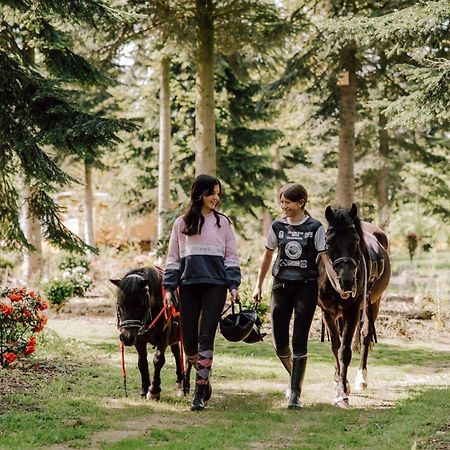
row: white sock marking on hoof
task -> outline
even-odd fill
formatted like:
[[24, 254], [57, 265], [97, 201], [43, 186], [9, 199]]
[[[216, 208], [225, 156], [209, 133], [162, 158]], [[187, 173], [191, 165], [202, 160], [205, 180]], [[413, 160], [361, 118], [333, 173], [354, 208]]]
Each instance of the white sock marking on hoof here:
[[357, 373], [355, 378], [354, 389], [356, 391], [363, 391], [367, 388], [368, 384], [368, 374], [367, 369], [360, 370], [360, 368]]

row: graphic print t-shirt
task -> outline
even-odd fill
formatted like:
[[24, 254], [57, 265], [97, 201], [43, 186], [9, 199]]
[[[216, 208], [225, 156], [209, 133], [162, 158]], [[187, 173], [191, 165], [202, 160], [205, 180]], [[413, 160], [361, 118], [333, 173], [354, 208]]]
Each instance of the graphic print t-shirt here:
[[278, 254], [272, 270], [273, 277], [283, 280], [304, 280], [304, 281], [317, 279], [318, 273], [316, 260], [318, 253], [325, 251], [325, 231], [322, 225], [319, 221], [308, 216], [306, 216], [303, 220], [297, 223], [289, 223], [286, 218], [275, 220], [272, 224], [266, 243], [266, 248], [270, 250], [274, 250], [278, 247]]

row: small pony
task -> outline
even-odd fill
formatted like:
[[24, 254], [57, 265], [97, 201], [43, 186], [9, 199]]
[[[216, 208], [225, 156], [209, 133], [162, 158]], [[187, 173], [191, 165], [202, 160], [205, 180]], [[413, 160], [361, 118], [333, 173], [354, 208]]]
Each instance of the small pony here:
[[[165, 349], [170, 346], [176, 362], [176, 380], [179, 391], [189, 392], [189, 386], [185, 384], [189, 377], [190, 367], [188, 366], [185, 380], [183, 370], [181, 345], [180, 320], [172, 314], [168, 313], [163, 302], [161, 279], [161, 271], [155, 268], [139, 268], [129, 272], [121, 279], [113, 279], [109, 280], [117, 287], [117, 325], [120, 332], [120, 340], [126, 346], [135, 346], [138, 354], [138, 366], [141, 376], [141, 396], [146, 398], [160, 400], [161, 384], [160, 372], [165, 363]], [[151, 344], [155, 349], [153, 359], [154, 371], [151, 384], [147, 356], [147, 344]]]
[[363, 222], [357, 216], [357, 206], [353, 203], [350, 209], [341, 208], [333, 210], [329, 205], [324, 212], [329, 225], [326, 234], [326, 250], [333, 269], [337, 277], [336, 283], [323, 261], [319, 260], [319, 302], [331, 341], [331, 345], [336, 361], [335, 377], [336, 389], [335, 405], [344, 408], [349, 406], [348, 398], [350, 391], [347, 375], [352, 356], [351, 344], [356, 330], [358, 329], [357, 339], [361, 346], [360, 366], [355, 381], [355, 390], [364, 390], [367, 386], [367, 360], [370, 343], [376, 340], [374, 323], [378, 315], [381, 298], [389, 283], [391, 271], [388, 251], [388, 239], [381, 229], [371, 224]]

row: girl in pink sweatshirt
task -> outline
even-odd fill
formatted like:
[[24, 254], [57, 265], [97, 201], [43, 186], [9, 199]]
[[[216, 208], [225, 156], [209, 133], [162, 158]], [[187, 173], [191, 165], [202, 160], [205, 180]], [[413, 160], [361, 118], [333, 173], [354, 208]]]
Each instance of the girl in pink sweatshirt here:
[[180, 298], [180, 306], [183, 337], [186, 355], [196, 369], [196, 384], [191, 409], [196, 411], [204, 409], [206, 400], [211, 396], [211, 386], [209, 379], [213, 356], [215, 333], [226, 300], [227, 290], [231, 291], [232, 301], [239, 300], [238, 289], [241, 279], [239, 260], [237, 256], [235, 237], [228, 218], [216, 210], [220, 200], [221, 184], [217, 178], [207, 175], [199, 175], [192, 185], [189, 205], [185, 214], [176, 220], [172, 229], [163, 281], [166, 292], [165, 301], [170, 304], [174, 290], [179, 286]]

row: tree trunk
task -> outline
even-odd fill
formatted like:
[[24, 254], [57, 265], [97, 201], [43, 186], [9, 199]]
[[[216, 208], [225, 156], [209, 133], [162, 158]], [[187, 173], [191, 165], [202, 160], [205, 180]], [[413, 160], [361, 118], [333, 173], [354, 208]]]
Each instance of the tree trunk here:
[[[282, 169], [280, 159], [279, 148], [275, 145], [270, 147], [270, 155], [272, 159], [272, 167], [274, 171], [280, 173]], [[263, 227], [263, 235], [267, 236], [270, 230], [273, 218], [269, 212], [266, 209], [263, 213], [262, 223]], [[274, 187], [273, 191], [274, 201], [276, 205], [279, 203], [279, 199], [280, 183], [277, 183]]]
[[341, 115], [339, 137], [338, 181], [337, 179], [336, 200], [337, 206], [349, 208], [354, 200], [354, 158], [355, 136], [356, 106], [356, 49], [354, 45], [350, 44], [342, 50], [341, 60], [343, 69], [346, 75], [339, 83], [341, 106]]
[[161, 63], [160, 96], [160, 128], [159, 133], [160, 137], [159, 146], [159, 168], [158, 191], [158, 211], [157, 234], [158, 241], [164, 237], [166, 229], [166, 220], [163, 214], [169, 209], [170, 203], [170, 186], [169, 182], [170, 164], [170, 146], [171, 132], [170, 109], [170, 89], [169, 84], [170, 62], [168, 58], [163, 58]]
[[27, 282], [33, 281], [37, 283], [40, 279], [42, 271], [42, 235], [40, 221], [30, 215], [29, 200], [31, 196], [31, 192], [28, 187], [24, 187], [24, 201], [22, 210], [23, 214], [24, 233], [26, 238], [34, 247], [36, 251], [27, 250], [24, 255], [23, 270], [23, 276]]
[[213, 4], [212, 0], [196, 0], [197, 38], [196, 63], [197, 72], [196, 83], [196, 147], [195, 168], [196, 175], [203, 173], [215, 175], [216, 171], [215, 115], [214, 108], [214, 33]]
[[[27, 283], [31, 281], [37, 282], [40, 281], [42, 270], [42, 233], [40, 221], [30, 215], [29, 200], [32, 194], [32, 192], [28, 186], [24, 186], [23, 193], [24, 200], [23, 209], [24, 234], [29, 243], [33, 245], [36, 251], [27, 250], [24, 255], [23, 269], [23, 274]], [[25, 41], [24, 48], [31, 62], [35, 63], [35, 48], [29, 47]]]
[[389, 152], [389, 136], [386, 129], [387, 119], [383, 114], [380, 114], [379, 119], [379, 155], [381, 162], [378, 176], [377, 189], [378, 211], [378, 223], [381, 228], [384, 229], [388, 228], [390, 218], [389, 203], [389, 196], [388, 192], [389, 184], [389, 168], [387, 159]]
[[85, 229], [85, 242], [91, 246], [95, 246], [94, 221], [94, 204], [93, 197], [94, 199], [93, 190], [92, 171], [93, 169], [91, 164], [85, 162], [85, 215], [84, 219]]

